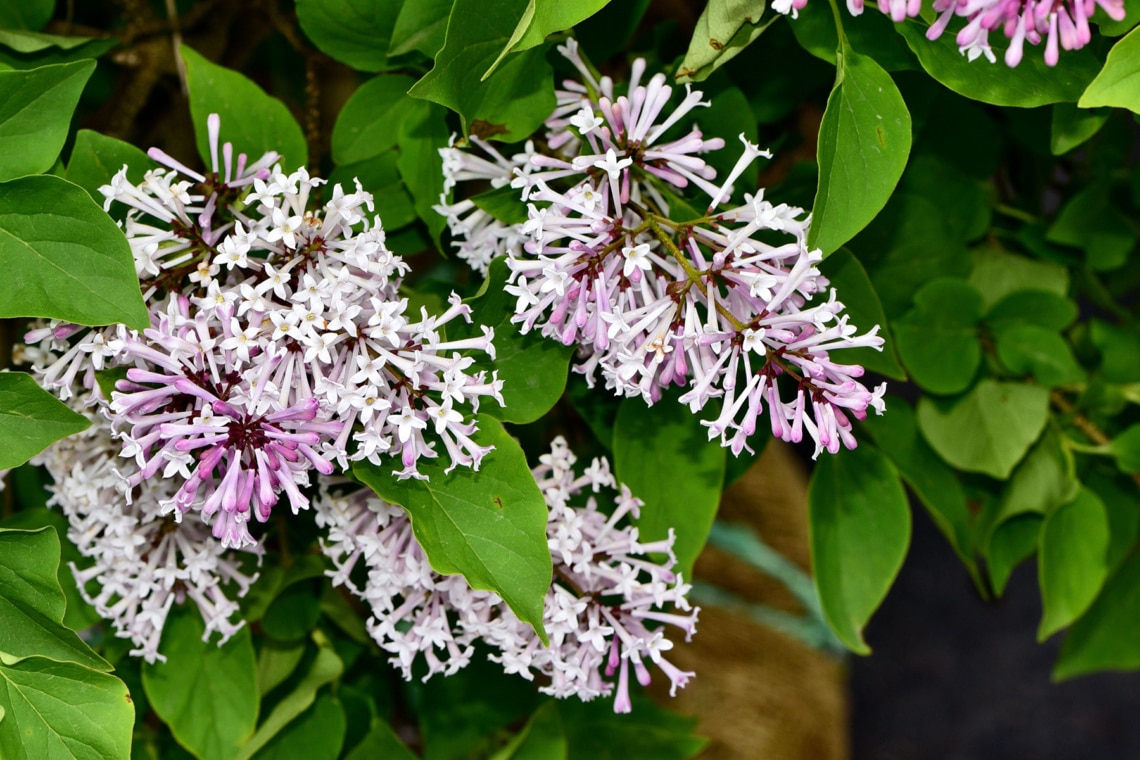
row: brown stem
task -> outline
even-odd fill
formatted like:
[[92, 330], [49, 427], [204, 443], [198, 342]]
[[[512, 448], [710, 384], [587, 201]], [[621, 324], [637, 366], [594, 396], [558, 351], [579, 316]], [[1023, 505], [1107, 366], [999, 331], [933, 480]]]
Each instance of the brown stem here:
[[[1050, 400], [1054, 407], [1063, 414], [1070, 415], [1072, 423], [1093, 443], [1100, 446], [1108, 446], [1112, 441], [1096, 424], [1080, 413], [1072, 403], [1059, 391], [1053, 390], [1050, 395]], [[1130, 474], [1131, 479], [1140, 487], [1140, 473]]]

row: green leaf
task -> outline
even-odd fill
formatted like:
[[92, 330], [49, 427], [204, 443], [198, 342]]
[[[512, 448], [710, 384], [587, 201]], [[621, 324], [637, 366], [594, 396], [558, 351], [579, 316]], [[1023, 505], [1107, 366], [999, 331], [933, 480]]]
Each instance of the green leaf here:
[[141, 296], [132, 254], [123, 233], [82, 188], [55, 176], [31, 176], [0, 183], [0, 263], [6, 275], [0, 285], [0, 317], [46, 317], [87, 325], [99, 325], [122, 322], [140, 331], [151, 324]]
[[1094, 318], [1091, 322], [1090, 336], [1093, 343], [1101, 355], [1101, 371], [1106, 380], [1113, 383], [1127, 383], [1140, 382], [1140, 333], [1134, 330], [1117, 327]]
[[136, 184], [142, 181], [146, 171], [154, 166], [154, 162], [142, 151], [129, 143], [89, 130], [79, 130], [66, 169], [66, 179], [82, 187], [101, 206], [105, 198], [98, 188], [109, 183], [125, 164], [128, 168], [127, 179]]
[[266, 637], [261, 644], [257, 660], [257, 689], [259, 694], [265, 695], [288, 678], [295, 670], [304, 655], [306, 647], [305, 640], [285, 642]]
[[501, 222], [508, 225], [515, 225], [525, 223], [529, 218], [527, 203], [520, 199], [519, 190], [508, 185], [504, 185], [472, 196], [470, 200], [479, 208]]
[[85, 85], [95, 68], [95, 61], [84, 61], [45, 66], [27, 71], [0, 71], [0, 142], [4, 147], [0, 154], [0, 181], [47, 171], [56, 160], [67, 136], [72, 116]]
[[1037, 546], [1044, 518], [1039, 513], [1025, 513], [1000, 524], [991, 536], [987, 549], [987, 565], [995, 595], [1002, 595], [1014, 568], [1031, 555]]
[[[844, 46], [872, 57], [886, 70], [893, 71], [919, 68], [905, 43], [894, 30], [895, 25], [885, 13], [863, 15], [854, 23], [844, 25], [845, 38]], [[837, 64], [837, 54], [840, 44], [834, 17], [826, 3], [814, 4], [809, 3], [799, 11], [798, 17], [790, 25], [796, 41], [801, 47], [812, 55], [833, 65]]]
[[[324, 685], [338, 678], [344, 670], [343, 663], [326, 641], [318, 645], [316, 657], [305, 675], [291, 692], [279, 702], [237, 754], [237, 760], [247, 760], [264, 747], [296, 718], [307, 710], [314, 702], [317, 690]], [[343, 742], [343, 712], [340, 737]], [[339, 752], [339, 743], [336, 752], [331, 754], [334, 759]], [[306, 753], [304, 757], [313, 757]]]
[[414, 533], [435, 571], [444, 575], [461, 573], [472, 588], [493, 591], [503, 598], [520, 620], [531, 624], [545, 644], [547, 639], [542, 623], [544, 598], [552, 580], [552, 564], [546, 538], [547, 508], [522, 451], [498, 421], [484, 413], [477, 416], [478, 432], [472, 437], [480, 446], [494, 446], [494, 450], [484, 457], [477, 473], [464, 466], [443, 472], [448, 463], [433, 459], [420, 464], [420, 471], [428, 480], [397, 480], [389, 465], [379, 467], [362, 460], [354, 463], [353, 474], [385, 500], [404, 507], [411, 517]]
[[292, 562], [286, 571], [278, 564], [267, 565], [263, 568], [258, 578], [241, 602], [243, 616], [247, 622], [259, 621], [279, 594], [293, 585], [309, 579], [323, 577], [329, 566], [328, 561], [322, 554], [303, 554]]
[[880, 451], [864, 443], [859, 448], [823, 458], [818, 462], [809, 487], [809, 510], [812, 569], [825, 617], [841, 642], [855, 653], [868, 654], [870, 649], [863, 639], [862, 629], [884, 598], [902, 565], [910, 541], [911, 521], [906, 495], [892, 464]]
[[1033, 324], [1011, 324], [993, 330], [999, 359], [1014, 374], [1020, 376], [1030, 375], [1045, 387], [1051, 388], [1081, 381], [1085, 378], [1085, 373], [1076, 360], [1066, 341], [1055, 331]]
[[452, 5], [452, 0], [417, 0], [413, 2], [404, 2], [397, 18], [392, 32], [388, 54], [393, 57], [414, 51], [418, 51], [430, 58], [434, 58], [436, 54], [443, 46], [448, 20]]
[[490, 760], [566, 760], [568, 750], [566, 738], [557, 704], [552, 701], [547, 701], [533, 713], [522, 730], [518, 733], [498, 752]]
[[360, 71], [377, 72], [389, 67], [387, 57], [390, 41], [403, 0], [297, 0], [296, 7], [297, 19], [305, 33], [323, 53]]
[[265, 633], [279, 640], [286, 641], [299, 639], [315, 626], [320, 616], [319, 591], [310, 582], [291, 585], [276, 596], [270, 604], [260, 620]]
[[869, 416], [864, 422], [876, 444], [891, 460], [906, 483], [910, 487], [973, 577], [978, 578], [977, 565], [973, 558], [973, 527], [964, 492], [953, 471], [933, 451], [919, 433], [913, 408], [900, 398], [891, 398], [888, 403], [888, 413], [880, 416]]
[[484, 0], [456, 0], [450, 16], [444, 46], [436, 57], [434, 66], [412, 89], [410, 94], [448, 107], [462, 116], [464, 132], [507, 141], [520, 140], [534, 132], [554, 109], [555, 103], [552, 69], [545, 59], [544, 51], [536, 48], [511, 57], [483, 82], [481, 78], [509, 40], [518, 19], [524, 11], [526, 0], [505, 0], [489, 3]]
[[999, 330], [1011, 325], [1024, 324], [1035, 325], [1055, 331], [1063, 330], [1076, 320], [1078, 313], [1077, 305], [1073, 301], [1053, 293], [1039, 290], [1019, 290], [1005, 297], [988, 311], [983, 321], [992, 328]]
[[999, 508], [993, 519], [990, 533], [1003, 522], [1019, 515], [1029, 513], [1044, 514], [1053, 511], [1077, 497], [1081, 485], [1073, 477], [1061, 437], [1055, 430], [1049, 429], [1014, 471], [1003, 491]]
[[527, 5], [513, 32], [497, 58], [481, 77], [484, 81], [492, 74], [502, 60], [509, 54], [531, 49], [543, 43], [549, 35], [568, 29], [592, 16], [607, 5], [611, 0], [578, 0], [573, 3], [567, 3], [560, 0], [529, 0]]
[[1137, 538], [1140, 533], [1140, 495], [1137, 491], [1134, 481], [1128, 478], [1110, 477], [1100, 471], [1092, 471], [1086, 476], [1085, 486], [1095, 492], [1105, 506], [1108, 517], [1110, 543], [1107, 555], [1107, 562], [1110, 572], [1116, 569], [1136, 543]]
[[1110, 199], [1111, 187], [1108, 181], [1101, 181], [1084, 190], [1066, 203], [1046, 233], [1046, 241], [1085, 249], [1089, 263], [1095, 270], [1104, 271], [1115, 269], [1123, 265], [1136, 242], [1136, 234], [1129, 221]]
[[959, 279], [942, 277], [929, 281], [914, 295], [915, 307], [902, 318], [895, 320], [892, 326], [900, 355], [915, 382], [930, 393], [951, 394], [963, 391], [971, 384], [981, 362], [982, 350], [977, 327], [983, 311], [982, 296], [968, 283]]
[[322, 694], [311, 707], [290, 723], [278, 734], [255, 756], [256, 760], [295, 760], [300, 757], [306, 760], [336, 760], [343, 746], [347, 728], [347, 717], [340, 700], [327, 694]]
[[16, 372], [0, 372], [0, 471], [20, 465], [55, 441], [84, 430], [90, 426], [90, 420], [73, 411], [39, 386], [30, 375]]
[[243, 627], [223, 645], [203, 640], [204, 626], [196, 611], [176, 611], [167, 618], [160, 651], [169, 659], [165, 663], [145, 664], [143, 668], [143, 684], [154, 711], [170, 728], [177, 742], [201, 760], [232, 760], [254, 731], [258, 715], [257, 667], [248, 627]]
[[673, 549], [677, 557], [677, 570], [688, 578], [692, 578], [692, 566], [705, 544], [719, 505], [725, 470], [726, 450], [718, 441], [708, 439], [707, 429], [697, 417], [667, 396], [651, 408], [639, 397], [624, 399], [618, 409], [613, 436], [614, 469], [617, 480], [628, 486], [633, 494], [644, 502], [639, 518], [635, 522], [644, 541], [665, 540], [671, 528], [677, 534]]
[[1012, 69], [1000, 63], [1006, 49], [1000, 35], [991, 36], [990, 43], [999, 63], [993, 66], [981, 61], [971, 61], [959, 52], [955, 37], [962, 23], [952, 24], [937, 40], [929, 41], [925, 35], [929, 25], [920, 19], [913, 19], [897, 25], [897, 29], [903, 36], [925, 70], [936, 80], [950, 89], [968, 98], [995, 105], [1029, 107], [1077, 100], [1099, 70], [1099, 61], [1090, 47], [1066, 52], [1062, 66], [1048, 67], [1035, 49], [1030, 48], [1017, 67]]
[[1038, 386], [1015, 383], [1005, 383], [987, 379], [978, 383], [968, 394], [946, 402], [938, 402], [927, 396], [920, 400], [917, 411], [919, 429], [935, 451], [949, 464], [961, 470], [983, 473], [999, 479], [1006, 479], [1044, 428], [1048, 412], [1048, 391]]
[[1131, 426], [1112, 440], [1109, 449], [1121, 470], [1127, 473], [1140, 473], [1140, 423]]
[[211, 162], [206, 118], [213, 113], [219, 114], [221, 127], [219, 142], [232, 142], [235, 156], [244, 152], [252, 163], [271, 150], [280, 154], [282, 167], [288, 173], [307, 162], [307, 144], [300, 126], [281, 101], [266, 94], [260, 87], [240, 73], [215, 64], [183, 44], [179, 51], [185, 63], [190, 107], [199, 154], [208, 168]]
[[0, 27], [11, 29], [37, 30], [43, 27], [52, 18], [57, 0], [16, 0], [8, 2], [0, 3]]
[[1051, 512], [1046, 516], [1041, 535], [1038, 568], [1044, 612], [1038, 632], [1038, 640], [1042, 641], [1079, 618], [1091, 604], [1104, 583], [1108, 573], [1107, 556], [1109, 545], [1109, 527], [1105, 506], [1093, 492], [1087, 488], [1081, 490], [1075, 500]]
[[829, 255], [867, 225], [885, 205], [905, 168], [911, 145], [911, 125], [909, 112], [891, 77], [873, 60], [847, 49], [839, 52], [836, 84], [829, 98], [818, 137], [819, 178], [808, 243]]
[[697, 724], [697, 718], [684, 715], [662, 708], [648, 698], [638, 698], [635, 694], [632, 713], [628, 714], [615, 714], [609, 699], [596, 699], [590, 702], [582, 702], [576, 699], [560, 700], [557, 705], [565, 732], [568, 752], [566, 760], [630, 760], [634, 758], [651, 758], [655, 760], [682, 760], [697, 756], [709, 741], [693, 733]]
[[367, 735], [346, 755], [345, 760], [375, 760], [380, 757], [389, 760], [416, 760], [416, 757], [397, 736], [389, 724], [379, 718], [373, 717]]
[[54, 47], [63, 50], [69, 50], [77, 48], [100, 39], [95, 37], [73, 36], [63, 36], [30, 31], [7, 29], [0, 29], [0, 44], [18, 53], [35, 53]]
[[475, 353], [476, 362], [468, 372], [496, 371], [503, 382], [504, 407], [490, 401], [480, 406], [483, 412], [500, 420], [521, 424], [533, 422], [550, 410], [557, 402], [565, 389], [573, 348], [542, 337], [536, 330], [522, 335], [518, 326], [510, 321], [515, 312], [516, 298], [503, 290], [510, 270], [504, 257], [492, 261], [484, 286], [478, 296], [468, 301], [472, 306], [472, 325], [457, 325], [456, 338], [480, 335], [480, 326], [493, 327], [496, 358], [492, 361], [483, 353]]
[[1136, 621], [1140, 619], [1140, 552], [1134, 552], [1109, 579], [1092, 605], [1070, 629], [1053, 672], [1054, 678], [1061, 680], [1100, 670], [1132, 670], [1140, 668], [1140, 638], [1136, 634]]
[[1116, 43], [1110, 51], [1103, 67], [1080, 97], [1077, 105], [1081, 108], [1090, 108], [1105, 106], [1125, 108], [1140, 114], [1140, 28], [1137, 28]]
[[398, 171], [401, 155], [395, 148], [358, 163], [339, 165], [329, 176], [330, 185], [340, 184], [350, 191], [354, 186], [353, 179], [359, 179], [363, 188], [373, 194], [376, 212], [380, 217], [385, 230], [394, 230], [409, 224], [417, 218], [417, 212], [413, 200]]
[[688, 49], [677, 70], [678, 82], [702, 81], [757, 39], [779, 16], [775, 15], [766, 24], [759, 24], [766, 5], [764, 1], [746, 0], [710, 0], [698, 18]]
[[974, 249], [974, 263], [968, 281], [982, 294], [986, 310], [1011, 294], [1024, 290], [1039, 290], [1065, 297], [1069, 288], [1069, 271], [1062, 265], [1050, 262], [1042, 262], [1007, 252], [999, 248], [983, 245]]
[[102, 760], [106, 758], [128, 758], [130, 754], [134, 709], [128, 689], [119, 678], [74, 664], [33, 657], [11, 667], [0, 665], [0, 756], [8, 760]]
[[332, 159], [338, 164], [350, 164], [378, 156], [396, 145], [404, 119], [418, 102], [406, 93], [416, 81], [410, 77], [399, 75], [385, 75], [372, 78], [359, 87], [345, 104], [337, 118], [331, 136]]
[[1053, 155], [1058, 156], [1066, 154], [1083, 144], [1097, 133], [1106, 122], [1111, 113], [1107, 108], [1095, 111], [1082, 109], [1073, 103], [1058, 103], [1053, 106], [1050, 145]]
[[399, 141], [399, 157], [397, 161], [397, 168], [407, 189], [411, 193], [416, 211], [425, 224], [436, 242], [446, 223], [444, 217], [435, 211], [433, 207], [440, 202], [440, 193], [442, 186], [442, 160], [438, 150], [448, 144], [450, 134], [445, 118], [445, 111], [437, 105], [422, 102], [419, 108], [413, 109], [405, 118], [401, 126]]
[[35, 531], [0, 529], [0, 621], [0, 664], [9, 665], [34, 657], [75, 664], [99, 671], [107, 671], [112, 668], [105, 660], [97, 655], [73, 632], [61, 625], [67, 602], [56, 573], [60, 563], [60, 542], [54, 530], [46, 527]]

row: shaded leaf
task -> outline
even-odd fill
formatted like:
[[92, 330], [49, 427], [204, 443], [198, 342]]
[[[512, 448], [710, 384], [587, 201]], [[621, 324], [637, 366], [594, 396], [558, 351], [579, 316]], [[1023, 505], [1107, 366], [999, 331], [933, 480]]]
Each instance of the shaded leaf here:
[[982, 296], [964, 280], [943, 277], [930, 280], [914, 295], [915, 307], [892, 325], [900, 356], [916, 383], [929, 392], [940, 394], [951, 394], [963, 391], [971, 384], [981, 362], [982, 352], [977, 326], [982, 314]]
[[29, 374], [15, 372], [0, 372], [0, 470], [10, 469], [20, 465], [55, 441], [87, 429], [91, 422], [85, 417], [75, 412], [39, 386]]
[[344, 105], [337, 117], [331, 137], [331, 149], [333, 160], [338, 164], [350, 164], [378, 156], [396, 145], [404, 119], [418, 102], [406, 94], [416, 80], [400, 75], [386, 75], [372, 78], [359, 87]]
[[[361, 71], [376, 72], [388, 67], [387, 57], [390, 41], [403, 0], [296, 0], [297, 19], [305, 33], [322, 52], [339, 61]], [[420, 1], [412, 0], [411, 5]]]
[[1140, 668], [1140, 637], [1136, 637], [1136, 621], [1140, 619], [1140, 553], [1134, 551], [1105, 584], [1098, 597], [1087, 611], [1070, 629], [1053, 672], [1054, 678], [1063, 679], [1100, 670], [1132, 670]]
[[86, 60], [45, 66], [27, 71], [0, 71], [0, 142], [4, 147], [0, 154], [0, 181], [47, 171], [57, 159], [68, 133], [72, 116], [85, 85], [95, 68], [94, 61]]
[[1069, 152], [1083, 144], [1097, 133], [1106, 122], [1111, 113], [1109, 109], [1093, 110], [1082, 109], [1071, 103], [1058, 103], [1053, 106], [1050, 145], [1053, 155], [1059, 156]]

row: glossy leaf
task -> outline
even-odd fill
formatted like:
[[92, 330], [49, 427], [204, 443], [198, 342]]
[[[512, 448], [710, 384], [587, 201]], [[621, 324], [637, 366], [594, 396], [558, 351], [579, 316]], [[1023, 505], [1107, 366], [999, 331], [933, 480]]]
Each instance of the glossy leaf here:
[[891, 77], [873, 60], [847, 49], [840, 51], [836, 84], [829, 98], [819, 133], [818, 145], [819, 177], [808, 244], [829, 255], [867, 225], [884, 206], [898, 182], [906, 165], [911, 143], [910, 115]]
[[1111, 113], [1110, 109], [1092, 110], [1082, 109], [1071, 103], [1058, 103], [1053, 106], [1050, 147], [1053, 154], [1058, 156], [1063, 155], [1082, 145], [1101, 129]]
[[[316, 698], [316, 693], [319, 688], [339, 677], [344, 669], [343, 662], [326, 642], [317, 647], [317, 654], [307, 672], [288, 695], [281, 699], [237, 754], [238, 760], [247, 760], [264, 747], [287, 726], [311, 706]], [[341, 734], [343, 740], [343, 728]]]
[[1140, 28], [1137, 28], [1116, 43], [1109, 52], [1104, 66], [1080, 97], [1078, 106], [1082, 108], [1105, 106], [1125, 108], [1140, 114]]
[[6, 275], [0, 283], [0, 317], [37, 316], [97, 326], [121, 321], [139, 330], [151, 324], [140, 293], [131, 251], [121, 231], [82, 188], [54, 176], [31, 176], [0, 183], [0, 263]]
[[480, 446], [494, 446], [494, 451], [485, 456], [477, 472], [460, 466], [445, 474], [447, 464], [432, 460], [419, 465], [427, 480], [398, 480], [391, 472], [393, 465], [377, 466], [362, 461], [354, 462], [353, 473], [385, 500], [404, 507], [411, 517], [414, 533], [434, 570], [444, 575], [461, 573], [473, 588], [493, 591], [501, 596], [520, 620], [531, 624], [545, 643], [546, 639], [542, 623], [544, 598], [552, 579], [552, 565], [545, 532], [548, 510], [519, 445], [509, 436], [498, 421], [484, 413], [477, 416], [478, 432], [472, 437]]
[[1109, 546], [1109, 526], [1105, 507], [1096, 494], [1083, 488], [1075, 500], [1052, 511], [1046, 516], [1040, 539], [1038, 570], [1044, 612], [1037, 638], [1041, 641], [1079, 618], [1094, 600], [1108, 575], [1107, 554]]
[[821, 458], [817, 464], [809, 489], [809, 510], [812, 569], [824, 614], [830, 626], [842, 643], [857, 654], [870, 653], [861, 631], [882, 601], [901, 567], [910, 541], [911, 520], [907, 498], [894, 467], [884, 455], [872, 446], [865, 444], [856, 449]]
[[510, 270], [504, 257], [492, 262], [481, 294], [470, 300], [473, 319], [472, 325], [461, 325], [456, 338], [480, 334], [480, 326], [493, 328], [496, 355], [493, 361], [481, 353], [475, 354], [476, 362], [467, 372], [496, 371], [503, 382], [503, 407], [490, 400], [480, 406], [481, 411], [497, 419], [520, 424], [533, 422], [550, 410], [562, 395], [566, 385], [570, 362], [574, 349], [543, 337], [536, 330], [522, 335], [518, 326], [510, 321], [515, 312], [516, 298], [503, 290]]
[[705, 544], [719, 505], [727, 452], [717, 441], [708, 440], [707, 429], [697, 417], [668, 397], [650, 407], [639, 397], [624, 399], [618, 410], [613, 437], [614, 469], [618, 481], [628, 486], [633, 494], [644, 502], [639, 518], [635, 522], [643, 541], [655, 541], [667, 538], [671, 528], [676, 534], [675, 552], [678, 570], [687, 578], [692, 578], [692, 566]]
[[678, 81], [703, 81], [712, 73], [737, 55], [757, 38], [779, 16], [775, 16], [763, 25], [759, 23], [766, 6], [766, 2], [753, 0], [710, 0], [698, 18], [688, 49], [677, 70]]
[[982, 315], [982, 295], [965, 281], [953, 278], [936, 278], [925, 285], [914, 295], [915, 307], [902, 318], [895, 320], [892, 327], [900, 355], [915, 382], [930, 393], [951, 394], [963, 391], [970, 385], [981, 363], [982, 351], [978, 333], [978, 323]]
[[82, 187], [98, 205], [102, 205], [105, 198], [98, 188], [109, 183], [125, 164], [128, 168], [127, 179], [136, 184], [142, 181], [147, 170], [153, 168], [155, 164], [143, 151], [129, 143], [89, 130], [79, 130], [67, 165], [66, 179]]
[[22, 464], [53, 442], [86, 429], [91, 424], [87, 418], [75, 412], [39, 386], [31, 376], [17, 372], [0, 372], [0, 470], [9, 469]]
[[920, 400], [917, 411], [918, 426], [932, 447], [947, 463], [961, 470], [983, 473], [999, 479], [1006, 479], [1040, 434], [1047, 419], [1048, 391], [1038, 386], [1016, 383], [1003, 383], [988, 378], [979, 383], [966, 395], [947, 402], [936, 402], [928, 396]]
[[338, 164], [350, 164], [378, 156], [396, 145], [404, 119], [418, 102], [406, 94], [415, 81], [410, 77], [399, 75], [376, 76], [359, 87], [344, 105], [337, 118], [331, 137], [332, 159]]
[[274, 151], [281, 155], [281, 165], [289, 173], [307, 162], [307, 147], [304, 134], [293, 116], [281, 101], [266, 94], [260, 87], [240, 73], [215, 64], [183, 44], [180, 51], [186, 67], [190, 107], [199, 155], [208, 168], [211, 162], [206, 119], [215, 112], [220, 116], [220, 142], [232, 142], [235, 157], [243, 152], [251, 163], [267, 152]]
[[918, 19], [913, 19], [896, 26], [926, 71], [941, 84], [966, 97], [995, 105], [1030, 107], [1077, 100], [1100, 69], [1095, 53], [1088, 47], [1065, 53], [1063, 64], [1054, 68], [1046, 65], [1038, 48], [1029, 48], [1017, 67], [1012, 69], [1001, 63], [1006, 48], [1001, 35], [991, 35], [990, 43], [999, 62], [993, 66], [983, 61], [971, 61], [959, 52], [955, 37], [960, 24], [953, 24], [937, 40], [931, 41], [926, 38], [927, 23]]
[[1053, 672], [1054, 678], [1063, 679], [1100, 670], [1132, 670], [1140, 668], [1140, 637], [1136, 637], [1136, 621], [1140, 619], [1140, 552], [1134, 552], [1107, 581], [1098, 597], [1087, 611], [1070, 629]]
[[360, 71], [376, 72], [388, 68], [387, 55], [390, 41], [403, 0], [296, 0], [297, 19], [305, 33], [323, 53]]
[[34, 657], [75, 664], [98, 671], [107, 671], [112, 668], [105, 660], [97, 655], [73, 632], [62, 625], [67, 600], [56, 576], [60, 561], [60, 543], [55, 531], [49, 527], [35, 531], [0, 530], [0, 618], [4, 623], [0, 628], [0, 664], [9, 665]]
[[45, 66], [27, 71], [0, 71], [0, 145], [4, 146], [0, 154], [0, 181], [47, 171], [58, 157], [68, 133], [72, 117], [86, 83], [95, 68], [95, 63], [88, 60]]
[[232, 760], [253, 733], [258, 714], [257, 667], [248, 627], [243, 627], [220, 647], [216, 641], [203, 641], [204, 625], [195, 610], [171, 613], [166, 622], [160, 650], [169, 659], [164, 663], [146, 664], [143, 668], [143, 684], [154, 711], [169, 727], [178, 743], [202, 760]]
[[483, 79], [489, 77], [507, 55], [533, 48], [541, 44], [552, 34], [569, 29], [593, 15], [606, 6], [611, 0], [579, 0], [573, 3], [567, 3], [560, 0], [529, 0], [513, 32], [498, 57], [483, 75]]
[[456, 0], [451, 12], [444, 46], [435, 57], [435, 65], [412, 89], [410, 94], [446, 106], [461, 116], [465, 133], [509, 141], [522, 139], [535, 131], [555, 106], [552, 70], [541, 49], [537, 48], [509, 57], [483, 82], [482, 77], [511, 37], [515, 26], [526, 7], [526, 0], [504, 0], [490, 4], [484, 0]]
[[134, 708], [126, 686], [119, 678], [68, 662], [56, 662], [34, 656], [12, 666], [0, 665], [0, 756], [8, 760], [102, 760], [106, 758], [126, 758], [130, 756]]

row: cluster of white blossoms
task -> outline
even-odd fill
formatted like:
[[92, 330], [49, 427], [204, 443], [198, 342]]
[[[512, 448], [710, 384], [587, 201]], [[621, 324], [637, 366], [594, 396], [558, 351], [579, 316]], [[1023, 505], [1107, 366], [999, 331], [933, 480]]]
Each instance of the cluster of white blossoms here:
[[[613, 694], [615, 712], [630, 711], [629, 671], [645, 686], [650, 680], [649, 664], [664, 672], [674, 690], [694, 675], [676, 668], [664, 655], [674, 644], [665, 635], [665, 626], [676, 626], [688, 638], [694, 633], [698, 609], [691, 608], [685, 596], [690, 588], [673, 570], [672, 539], [640, 544], [637, 529], [625, 524], [628, 516], [636, 517], [640, 503], [624, 485], [614, 494], [612, 511], [599, 509], [596, 494], [618, 488], [607, 462], [597, 459], [579, 475], [574, 470], [576, 457], [560, 437], [533, 472], [549, 508], [547, 537], [554, 564], [554, 580], [546, 595], [543, 622], [550, 639], [549, 647], [493, 593], [471, 589], [462, 577], [435, 574], [415, 538], [406, 512], [343, 480], [326, 479], [314, 504], [318, 522], [329, 531], [321, 546], [334, 565], [333, 584], [345, 586], [369, 605], [369, 632], [409, 680], [419, 656], [426, 666], [425, 680], [438, 672], [450, 675], [469, 664], [477, 640], [489, 645], [505, 671], [531, 679], [540, 674], [546, 682], [540, 690], [559, 698], [575, 696], [585, 700]], [[657, 552], [669, 557], [663, 564], [648, 558]], [[585, 505], [571, 506], [582, 495]]]
[[[662, 73], [643, 83], [645, 61], [635, 61], [625, 94], [617, 94], [611, 78], [594, 76], [572, 40], [560, 50], [583, 76], [560, 89], [541, 150], [531, 143], [510, 159], [473, 138], [486, 157], [453, 146], [442, 150], [447, 186], [468, 183], [515, 188], [527, 205], [529, 220], [517, 225], [502, 224], [471, 200], [440, 204], [460, 256], [485, 273], [491, 252], [505, 254], [512, 274], [506, 290], [518, 299], [513, 321], [580, 350], [578, 369], [592, 382], [599, 371], [613, 392], [656, 402], [671, 385], [684, 389], [680, 399], [695, 413], [717, 398], [720, 412], [705, 423], [710, 435], [739, 454], [766, 407], [774, 436], [797, 442], [807, 433], [819, 452], [855, 447], [851, 420], [864, 418], [869, 407], [881, 414], [885, 384], [871, 391], [858, 381], [864, 368], [835, 362], [831, 354], [850, 347], [883, 347], [877, 326], [860, 336], [817, 266], [823, 255], [806, 244], [810, 219], [801, 209], [767, 201], [762, 191], [744, 195], [744, 205], [730, 206], [733, 184], [756, 158], [770, 155], [745, 141], [743, 155], [722, 183], [714, 185], [715, 172], [699, 154], [724, 148], [723, 140], [680, 125], [702, 101], [702, 93], [688, 89], [678, 104]], [[708, 197], [704, 213], [684, 214], [675, 194], [695, 188]]]

